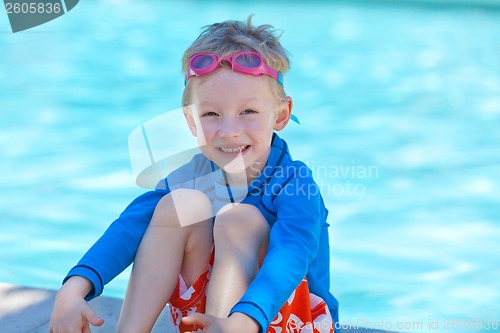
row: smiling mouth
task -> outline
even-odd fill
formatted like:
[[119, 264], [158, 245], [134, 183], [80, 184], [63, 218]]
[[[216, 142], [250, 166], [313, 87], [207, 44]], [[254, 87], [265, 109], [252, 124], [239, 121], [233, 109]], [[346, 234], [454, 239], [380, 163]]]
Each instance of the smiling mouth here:
[[241, 145], [243, 146], [235, 147], [218, 147], [217, 149], [222, 152], [225, 153], [240, 153], [245, 151], [251, 146], [249, 145]]

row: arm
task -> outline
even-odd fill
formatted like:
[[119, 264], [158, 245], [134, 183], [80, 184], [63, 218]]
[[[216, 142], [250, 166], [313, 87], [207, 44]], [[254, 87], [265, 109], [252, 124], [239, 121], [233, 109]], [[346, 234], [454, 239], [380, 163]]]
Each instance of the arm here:
[[120, 216], [117, 220], [115, 220], [101, 237], [89, 250], [74, 268], [70, 270], [57, 294], [53, 311], [51, 316], [50, 333], [83, 332], [90, 332], [89, 325], [100, 326], [104, 323], [103, 319], [99, 318], [91, 308], [87, 301], [101, 294], [104, 286], [107, 283], [131, 264], [156, 206], [159, 200], [168, 192], [164, 190], [157, 190], [143, 194], [131, 203]]
[[100, 327], [105, 321], [97, 316], [87, 301], [101, 294], [104, 285], [130, 265], [134, 258], [136, 252], [158, 202], [167, 192], [166, 190], [156, 190], [144, 194], [132, 202], [119, 217], [111, 225], [101, 237], [91, 248], [74, 268], [70, 270], [57, 294], [50, 322], [50, 333], [80, 332], [90, 332], [89, 324]]
[[241, 299], [232, 309], [231, 313], [241, 312], [256, 320], [259, 324], [262, 331], [266, 331], [269, 325], [285, 302], [307, 274], [309, 265], [315, 257], [318, 250], [322, 224], [326, 219], [326, 212], [317, 186], [311, 177], [298, 177], [292, 179], [285, 184], [280, 193], [275, 199], [275, 206], [277, 214], [277, 221], [271, 228], [269, 248], [262, 266], [257, 276]]
[[101, 294], [104, 286], [132, 263], [139, 245], [146, 230], [158, 201], [169, 191], [167, 190], [154, 190], [146, 193], [140, 196], [131, 203], [119, 217], [118, 219], [114, 221], [97, 242], [92, 246], [75, 267], [70, 270], [63, 283], [67, 283], [69, 278], [76, 276], [80, 276], [86, 278], [91, 284], [91, 288], [85, 296], [87, 301]]

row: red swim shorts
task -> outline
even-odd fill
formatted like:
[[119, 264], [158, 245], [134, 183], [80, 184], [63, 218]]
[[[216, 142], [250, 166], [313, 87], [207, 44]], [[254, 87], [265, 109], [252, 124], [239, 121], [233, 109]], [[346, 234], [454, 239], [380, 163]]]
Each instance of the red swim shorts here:
[[[334, 323], [327, 306], [323, 299], [309, 292], [308, 283], [305, 277], [283, 306], [268, 328], [267, 333], [334, 333]], [[175, 332], [182, 333], [186, 331], [202, 332], [201, 329], [197, 331], [192, 327], [188, 327], [181, 322], [182, 317], [194, 312], [205, 313], [205, 308], [206, 298], [205, 294], [209, 279], [214, 256], [213, 251], [207, 270], [201, 274], [192, 286], [188, 288], [180, 275], [175, 291], [170, 300], [170, 310], [175, 328]]]

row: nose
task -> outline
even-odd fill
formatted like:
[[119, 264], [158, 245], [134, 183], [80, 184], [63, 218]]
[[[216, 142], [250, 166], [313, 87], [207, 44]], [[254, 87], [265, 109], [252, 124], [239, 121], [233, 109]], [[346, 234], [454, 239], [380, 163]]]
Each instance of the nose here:
[[221, 121], [218, 132], [219, 136], [224, 138], [237, 137], [241, 134], [241, 128], [239, 123], [238, 120], [234, 119], [230, 117], [227, 117]]

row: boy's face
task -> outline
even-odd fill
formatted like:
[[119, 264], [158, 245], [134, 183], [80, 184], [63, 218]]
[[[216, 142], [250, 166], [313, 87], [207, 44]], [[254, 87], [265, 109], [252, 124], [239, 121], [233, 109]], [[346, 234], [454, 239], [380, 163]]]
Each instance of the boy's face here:
[[289, 120], [292, 106], [291, 99], [283, 102], [278, 100], [271, 90], [267, 77], [261, 76], [252, 76], [234, 72], [226, 68], [221, 68], [216, 73], [204, 78], [192, 78], [192, 102], [195, 106], [186, 116], [191, 132], [197, 137], [200, 148], [204, 155], [229, 173], [242, 172], [244, 167], [248, 181], [255, 179], [265, 166], [270, 152], [270, 147], [273, 131], [283, 129]]

